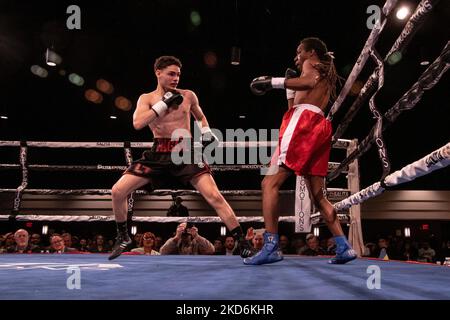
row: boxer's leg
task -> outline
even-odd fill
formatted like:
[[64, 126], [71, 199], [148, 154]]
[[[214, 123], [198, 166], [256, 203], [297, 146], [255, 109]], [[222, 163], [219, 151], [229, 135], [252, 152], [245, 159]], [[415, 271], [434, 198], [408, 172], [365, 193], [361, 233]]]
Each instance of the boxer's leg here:
[[115, 259], [124, 252], [130, 249], [132, 242], [128, 234], [127, 225], [128, 197], [132, 192], [149, 183], [151, 179], [129, 174], [124, 174], [115, 184], [112, 188], [112, 205], [117, 227], [117, 235], [116, 242], [113, 248], [111, 255], [109, 256], [109, 260]]
[[266, 175], [262, 182], [262, 202], [264, 218], [266, 230], [264, 234], [264, 247], [256, 255], [250, 258], [244, 259], [244, 264], [253, 265], [257, 265], [271, 263], [279, 261], [283, 259], [279, 246], [278, 223], [279, 214], [278, 210], [279, 194], [279, 188], [293, 172], [283, 167], [279, 167], [279, 170], [274, 175]]
[[315, 204], [321, 213], [330, 231], [333, 235], [337, 246], [336, 251], [336, 256], [328, 262], [332, 264], [343, 264], [355, 259], [357, 257], [356, 253], [348, 242], [344, 234], [335, 210], [331, 203], [326, 199], [325, 194], [326, 190], [325, 187], [324, 178], [319, 176], [306, 177], [310, 182], [311, 190], [310, 194], [312, 194]]
[[230, 231], [238, 246], [240, 257], [247, 257], [252, 254], [248, 242], [245, 238], [241, 227], [232, 208], [220, 192], [214, 180], [209, 172], [205, 172], [192, 178], [190, 182], [195, 188], [215, 210], [224, 223]]

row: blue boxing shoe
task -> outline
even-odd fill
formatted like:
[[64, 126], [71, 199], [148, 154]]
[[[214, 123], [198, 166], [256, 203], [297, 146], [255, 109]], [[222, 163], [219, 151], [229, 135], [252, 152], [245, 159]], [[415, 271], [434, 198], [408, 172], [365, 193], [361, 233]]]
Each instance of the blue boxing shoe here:
[[262, 249], [257, 253], [253, 257], [245, 258], [243, 262], [247, 265], [257, 265], [273, 263], [283, 260], [283, 257], [280, 249], [279, 248], [279, 238], [278, 234], [269, 233], [265, 231], [263, 235], [264, 237], [264, 245]]
[[351, 261], [356, 259], [357, 258], [357, 254], [356, 253], [348, 242], [345, 236], [336, 236], [335, 239], [337, 247], [336, 250], [336, 256], [329, 260], [330, 265], [331, 264], [344, 264]]

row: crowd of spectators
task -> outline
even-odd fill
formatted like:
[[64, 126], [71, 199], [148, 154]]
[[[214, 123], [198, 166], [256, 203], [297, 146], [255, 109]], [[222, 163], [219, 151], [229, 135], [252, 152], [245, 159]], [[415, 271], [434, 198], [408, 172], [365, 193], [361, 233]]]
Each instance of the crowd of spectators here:
[[[133, 238], [133, 247], [128, 254], [145, 255], [167, 255], [171, 254], [192, 255], [237, 255], [236, 244], [232, 236], [219, 237], [211, 241], [202, 235], [197, 227], [182, 222], [177, 227], [172, 236], [165, 240], [149, 231], [135, 234]], [[98, 234], [93, 237], [81, 237], [65, 232], [58, 233], [53, 232], [46, 236], [36, 233], [30, 234], [26, 229], [19, 229], [14, 232], [0, 234], [0, 253], [98, 253], [110, 253], [115, 239], [106, 239], [103, 234]], [[434, 238], [418, 241], [412, 238], [390, 236], [380, 237], [374, 241], [365, 243], [363, 256], [382, 259], [425, 262], [432, 263], [443, 263], [450, 255], [450, 240], [439, 244]], [[302, 255], [309, 256], [334, 255], [336, 247], [333, 237], [320, 238], [308, 233], [306, 237], [295, 235], [290, 237], [282, 234], [280, 238], [280, 248], [285, 255]], [[258, 252], [264, 244], [263, 229], [248, 228], [246, 238], [253, 252]]]

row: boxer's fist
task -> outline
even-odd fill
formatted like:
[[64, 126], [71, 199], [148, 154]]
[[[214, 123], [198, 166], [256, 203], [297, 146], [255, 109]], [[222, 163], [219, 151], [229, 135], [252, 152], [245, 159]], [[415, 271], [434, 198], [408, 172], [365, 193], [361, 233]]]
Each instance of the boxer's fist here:
[[176, 106], [180, 105], [183, 101], [183, 97], [180, 92], [174, 91], [176, 92], [170, 92], [170, 91], [165, 93], [161, 101], [158, 102], [151, 107], [151, 109], [155, 112], [158, 117], [165, 113], [169, 107]]
[[251, 82], [250, 87], [251, 90], [253, 94], [258, 95], [262, 95], [266, 92], [270, 90], [275, 88], [280, 89], [284, 89], [284, 84], [285, 78], [277, 78], [266, 76], [262, 76], [257, 78], [256, 78]]
[[183, 96], [178, 92], [171, 92], [169, 91], [164, 94], [162, 101], [169, 107], [173, 105], [180, 105], [183, 101]]

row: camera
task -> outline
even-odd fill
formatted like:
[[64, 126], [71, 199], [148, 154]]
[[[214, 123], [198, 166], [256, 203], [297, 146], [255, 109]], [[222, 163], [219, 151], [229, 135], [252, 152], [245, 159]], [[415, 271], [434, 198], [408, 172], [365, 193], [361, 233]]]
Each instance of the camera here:
[[187, 235], [191, 234], [189, 233], [189, 229], [193, 227], [194, 225], [193, 223], [189, 222], [187, 222], [186, 227], [183, 232], [182, 235]]

